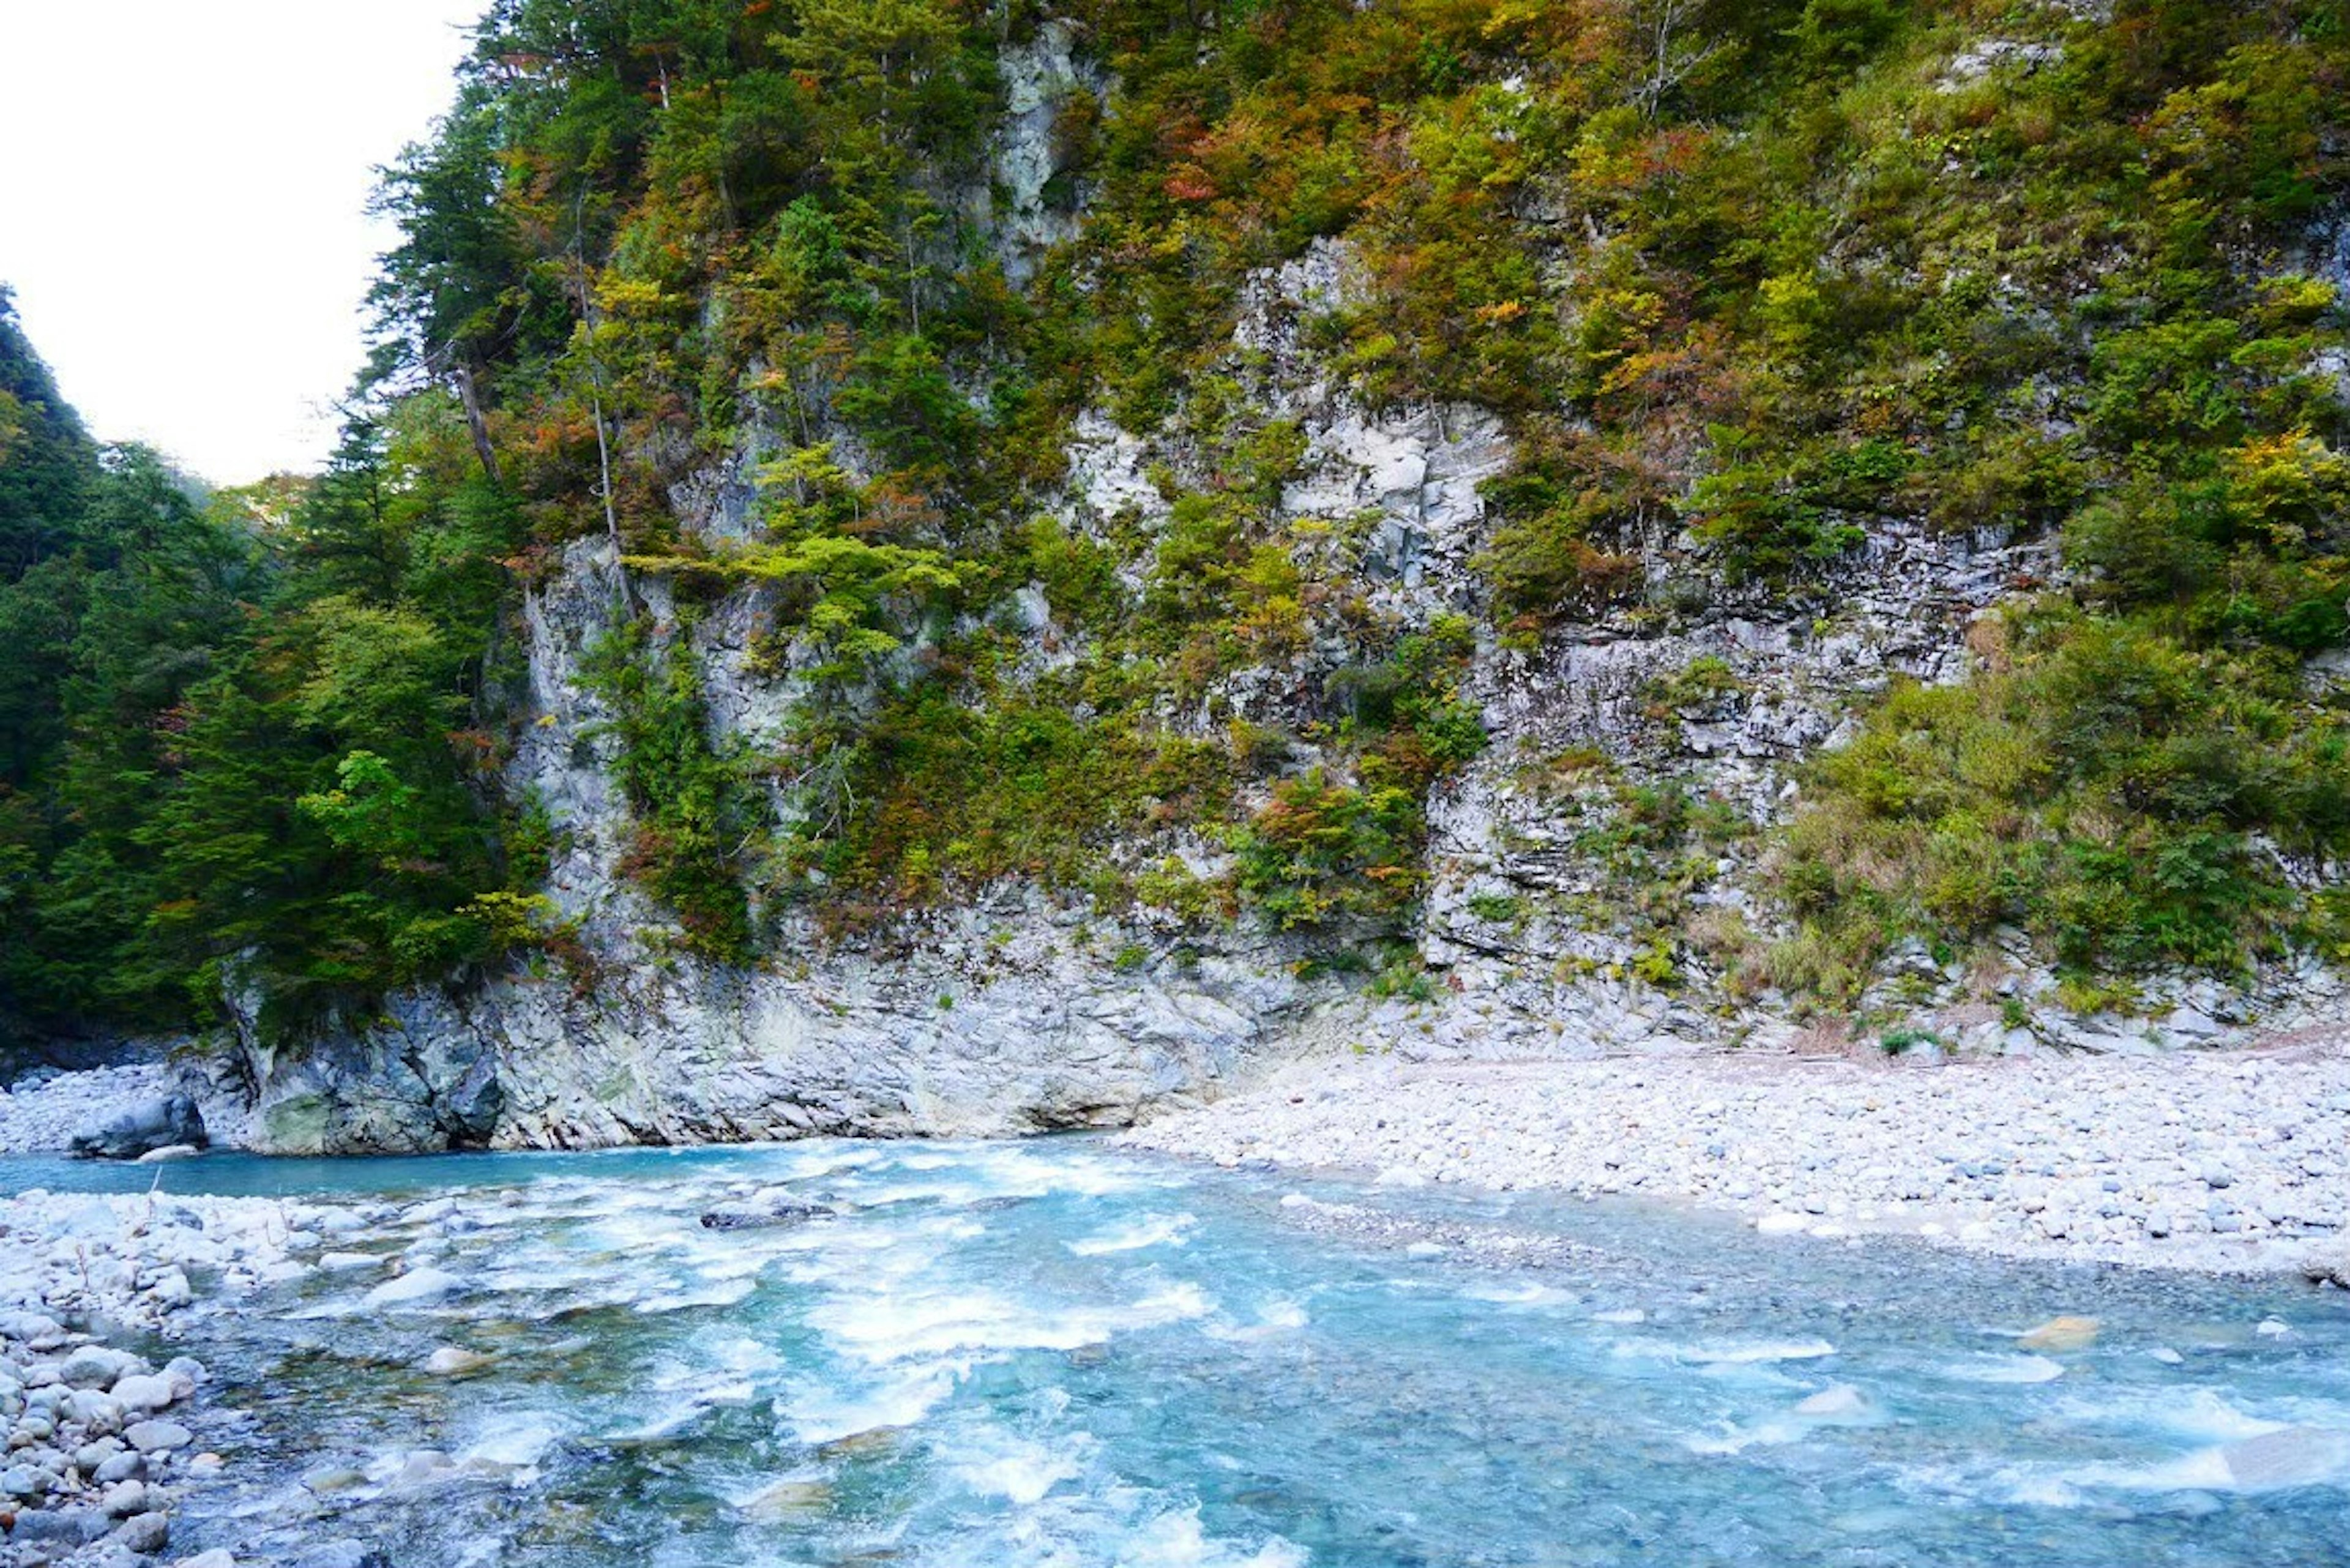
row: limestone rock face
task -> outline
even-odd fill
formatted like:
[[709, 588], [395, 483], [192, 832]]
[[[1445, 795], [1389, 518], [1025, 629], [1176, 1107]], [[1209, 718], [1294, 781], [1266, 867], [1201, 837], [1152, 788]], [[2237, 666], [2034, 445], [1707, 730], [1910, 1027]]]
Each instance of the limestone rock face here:
[[1191, 957], [1138, 967], [1110, 941], [1077, 952], [1073, 917], [1024, 898], [951, 913], [927, 929], [923, 950], [831, 954], [802, 979], [680, 963], [671, 974], [646, 969], [584, 997], [562, 979], [501, 978], [463, 995], [432, 990], [401, 995], [370, 1023], [274, 1050], [246, 1033], [259, 1090], [255, 1141], [275, 1152], [419, 1151], [477, 1146], [566, 1147], [790, 1137], [820, 1134], [981, 1136], [1126, 1124], [1155, 1101], [1206, 1098], [1274, 1058], [1308, 996], [1274, 954]]
[[[1060, 168], [1054, 128], [1068, 104], [1080, 92], [1099, 95], [1106, 85], [1096, 69], [1075, 57], [1073, 31], [1065, 20], [1042, 21], [1030, 39], [1005, 47], [999, 61], [1005, 94], [1005, 116], [992, 143], [993, 192], [972, 193], [990, 225], [1005, 276], [1016, 286], [1031, 279], [1046, 250], [1076, 234], [1076, 192], [1055, 190], [1070, 177]], [[984, 210], [996, 191], [1003, 196], [1000, 209]]]

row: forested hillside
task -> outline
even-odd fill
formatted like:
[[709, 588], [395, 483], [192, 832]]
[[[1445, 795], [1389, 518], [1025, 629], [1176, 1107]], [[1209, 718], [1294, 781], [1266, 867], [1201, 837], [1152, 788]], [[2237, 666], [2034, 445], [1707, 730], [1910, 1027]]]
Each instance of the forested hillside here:
[[[2094, 1003], [2126, 1002], [2133, 976], [2350, 953], [2350, 695], [2341, 677], [2350, 587], [2350, 17], [2337, 3], [1636, 0], [498, 0], [437, 132], [386, 173], [380, 202], [403, 234], [376, 286], [381, 346], [333, 465], [315, 481], [203, 496], [142, 452], [93, 446], [12, 321], [0, 317], [0, 1010], [37, 1029], [203, 1023], [233, 983], [293, 1019], [503, 963], [548, 967], [591, 989], [605, 952], [544, 887], [567, 830], [508, 767], [530, 724], [523, 608], [586, 540], [620, 558], [612, 623], [587, 663], [656, 960], [765, 968], [1008, 880], [1180, 929], [1269, 929], [1389, 994], [1433, 995], [1414, 921], [1431, 884], [1430, 810], [1475, 764], [1546, 805], [1545, 882], [1492, 883], [1467, 905], [1489, 927], [1603, 932], [1615, 967], [1662, 989], [1842, 1005], [1913, 938], [1938, 963], [2021, 942]], [[1796, 650], [1833, 648], [1852, 576], [1888, 539], [2044, 540], [2054, 556], [1950, 634], [1961, 679], [1882, 681], [1783, 789], [1751, 802], [1680, 742], [1493, 751], [1493, 713], [1565, 649], [1676, 633], [1725, 613], [1793, 626]], [[1305, 406], [1495, 432], [1471, 553], [1445, 577], [1367, 510], [1317, 505]], [[763, 682], [785, 721], [750, 730], [715, 711], [695, 629], [747, 604], [754, 631], [734, 679]], [[1752, 681], [1716, 657], [1651, 672], [1656, 724], [1739, 710]], [[1086, 453], [1130, 450], [1145, 483], [1105, 487]]]
[[94, 445], [7, 313], [0, 316], [0, 522], [7, 575], [0, 594], [0, 1017], [34, 1029], [175, 1028], [215, 1014], [226, 960], [240, 957], [277, 993], [359, 996], [493, 956], [527, 927], [530, 832], [488, 771], [494, 742], [473, 727], [488, 697], [510, 581], [498, 559], [518, 535], [510, 504], [473, 474], [461, 428], [451, 450], [428, 401], [387, 402], [383, 425], [355, 420], [332, 470], [315, 482], [276, 482], [211, 495], [144, 449]]

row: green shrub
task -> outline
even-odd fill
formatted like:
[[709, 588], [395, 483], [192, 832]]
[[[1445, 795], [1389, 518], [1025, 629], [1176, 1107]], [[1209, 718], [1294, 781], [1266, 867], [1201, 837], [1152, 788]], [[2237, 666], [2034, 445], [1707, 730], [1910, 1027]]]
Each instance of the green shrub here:
[[645, 621], [634, 619], [593, 645], [582, 664], [582, 679], [610, 705], [613, 715], [602, 730], [618, 742], [618, 774], [635, 822], [621, 867], [677, 916], [688, 950], [729, 962], [747, 962], [754, 950], [743, 871], [744, 852], [765, 824], [741, 757], [712, 746], [698, 668], [688, 649], [676, 644], [657, 651]]
[[1359, 787], [1333, 784], [1318, 768], [1299, 778], [1277, 783], [1271, 800], [1230, 836], [1242, 901], [1279, 930], [1312, 928], [1345, 917], [1388, 922], [1399, 919], [1417, 896], [1421, 877], [1418, 852], [1423, 826], [1417, 797], [1400, 787]]
[[2058, 611], [2025, 623], [2011, 666], [1944, 689], [1899, 683], [1871, 713], [1851, 743], [1817, 760], [1775, 867], [1778, 890], [1811, 942], [1825, 944], [1836, 958], [1787, 961], [1814, 984], [1850, 990], [1874, 956], [1903, 934], [1963, 948], [2010, 924], [2031, 931], [2059, 963], [2081, 974], [2132, 973], [2172, 966], [2230, 973], [2303, 927], [2319, 910], [2254, 839], [2262, 835], [2298, 855], [2330, 858], [2350, 846], [2338, 800], [2345, 735], [2343, 718], [2298, 702], [2293, 670], [2269, 655], [2184, 648], [2151, 627]]
[[1513, 924], [1525, 919], [1530, 910], [1530, 905], [1523, 896], [1484, 893], [1471, 896], [1466, 901], [1466, 907], [1474, 917], [1484, 921], [1499, 924]]

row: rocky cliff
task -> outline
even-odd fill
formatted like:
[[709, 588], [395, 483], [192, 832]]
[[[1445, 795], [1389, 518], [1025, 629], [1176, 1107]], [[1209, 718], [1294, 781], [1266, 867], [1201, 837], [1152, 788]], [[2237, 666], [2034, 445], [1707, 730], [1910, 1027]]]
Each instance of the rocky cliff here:
[[[528, 673], [510, 781], [550, 813], [558, 846], [546, 889], [583, 957], [394, 996], [378, 1017], [275, 1041], [240, 1012], [240, 1052], [258, 1101], [252, 1138], [276, 1153], [589, 1146], [842, 1135], [983, 1136], [1128, 1124], [1155, 1107], [1211, 1100], [1309, 1052], [1484, 1059], [1838, 1043], [1845, 1033], [1773, 990], [1738, 992], [1701, 950], [1681, 949], [1681, 973], [1642, 963], [1669, 944], [1627, 877], [1662, 872], [1611, 861], [1591, 835], [1622, 815], [1627, 786], [1666, 785], [1721, 815], [1700, 866], [1671, 865], [1673, 917], [1767, 925], [1759, 845], [1799, 804], [1804, 760], [1850, 735], [1854, 713], [1897, 676], [1948, 683], [1981, 664], [1985, 617], [2062, 576], [2053, 540], [2001, 527], [1877, 529], [1799, 597], [1726, 580], [1686, 534], [1656, 538], [1642, 557], [1649, 591], [1617, 611], [1554, 627], [1532, 647], [1481, 633], [1463, 681], [1488, 742], [1430, 802], [1424, 892], [1405, 934], [1418, 973], [1409, 993], [1380, 996], [1316, 963], [1317, 942], [1247, 920], [1201, 923], [1018, 882], [849, 936], [786, 912], [765, 961], [743, 967], [693, 957], [622, 867], [631, 813], [613, 778], [612, 714], [580, 670], [595, 641], [639, 616], [701, 674], [714, 744], [775, 744], [805, 689], [752, 656], [775, 622], [772, 589], [739, 588], [681, 623], [661, 576], [629, 571], [607, 540], [577, 540], [525, 602]], [[1482, 484], [1508, 467], [1512, 442], [1499, 416], [1459, 402], [1372, 411], [1339, 388], [1299, 326], [1349, 288], [1349, 251], [1331, 242], [1252, 277], [1225, 363], [1259, 419], [1295, 421], [1304, 452], [1278, 496], [1274, 531], [1344, 522], [1344, 566], [1392, 625], [1464, 614], [1490, 625], [1491, 591], [1476, 566], [1492, 541]], [[1918, 943], [1896, 952], [1869, 1002], [1935, 1049], [2152, 1051], [2213, 1044], [2340, 1013], [2342, 984], [2316, 961], [2270, 968], [2251, 983], [2158, 979], [2130, 1015], [2081, 1015], [2058, 1002], [2056, 978], [2017, 932], [1990, 963], [1939, 961]], [[1076, 420], [1055, 516], [1077, 535], [1167, 525], [1166, 474], [1206, 461], [1184, 437], [1139, 438], [1097, 410]], [[1350, 649], [1333, 633], [1289, 661], [1233, 671], [1170, 725], [1210, 736], [1239, 719], [1299, 734]], [[775, 433], [754, 431], [743, 451], [678, 482], [671, 499], [687, 527], [714, 545], [754, 532], [753, 472]], [[1083, 637], [1035, 583], [1017, 596], [1024, 661], [1066, 663]], [[1209, 879], [1230, 863], [1218, 844], [1178, 832], [1121, 847], [1136, 865], [1167, 854]], [[1300, 740], [1282, 766], [1292, 776], [1326, 760]]]

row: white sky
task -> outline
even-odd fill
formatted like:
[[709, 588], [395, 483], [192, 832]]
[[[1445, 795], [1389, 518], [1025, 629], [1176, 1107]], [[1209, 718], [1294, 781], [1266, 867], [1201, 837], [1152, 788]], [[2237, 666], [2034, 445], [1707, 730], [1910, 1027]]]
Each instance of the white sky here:
[[0, 281], [14, 286], [21, 325], [99, 439], [147, 441], [200, 476], [225, 485], [316, 465], [333, 442], [332, 400], [346, 390], [364, 358], [361, 300], [390, 233], [363, 216], [374, 169], [424, 135], [453, 95], [452, 72], [484, 0], [0, 0]]

